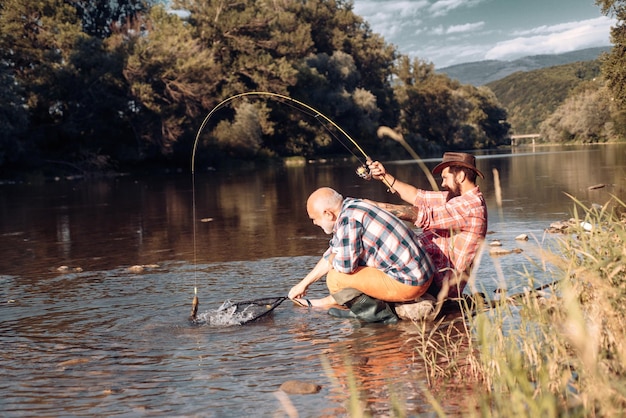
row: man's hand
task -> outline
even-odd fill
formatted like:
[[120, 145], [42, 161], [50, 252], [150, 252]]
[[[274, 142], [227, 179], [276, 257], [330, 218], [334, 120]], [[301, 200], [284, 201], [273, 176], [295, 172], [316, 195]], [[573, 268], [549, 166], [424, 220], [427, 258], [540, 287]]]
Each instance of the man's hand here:
[[368, 168], [370, 171], [370, 173], [374, 179], [378, 180], [382, 180], [386, 174], [386, 171], [384, 167], [381, 163], [377, 161], [373, 161], [369, 160], [367, 163]]
[[304, 286], [302, 282], [301, 282], [296, 285], [292, 287], [288, 294], [288, 298], [294, 300], [292, 299], [304, 298], [306, 295], [307, 290], [307, 286]]

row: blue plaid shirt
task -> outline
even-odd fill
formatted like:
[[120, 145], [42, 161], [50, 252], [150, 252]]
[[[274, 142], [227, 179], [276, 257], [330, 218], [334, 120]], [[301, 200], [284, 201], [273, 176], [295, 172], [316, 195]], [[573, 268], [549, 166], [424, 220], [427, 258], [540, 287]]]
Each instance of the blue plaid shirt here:
[[402, 221], [390, 213], [373, 205], [358, 199], [346, 198], [342, 204], [342, 208], [334, 227], [333, 235], [329, 247], [323, 255], [327, 259], [334, 253], [333, 267], [336, 271], [348, 274], [353, 272], [360, 266], [369, 266], [382, 271], [402, 283], [415, 286], [423, 285], [432, 277], [436, 270], [429, 256], [419, 245], [416, 233]]

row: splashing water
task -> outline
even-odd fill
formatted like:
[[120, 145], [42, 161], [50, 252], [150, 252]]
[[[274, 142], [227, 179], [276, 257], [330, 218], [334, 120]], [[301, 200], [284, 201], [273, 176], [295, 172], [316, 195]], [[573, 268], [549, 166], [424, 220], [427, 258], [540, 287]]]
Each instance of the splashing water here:
[[250, 301], [234, 303], [227, 299], [218, 309], [208, 311], [198, 315], [194, 322], [201, 325], [222, 326], [242, 325], [249, 322], [256, 320], [268, 314], [286, 298], [275, 298], [273, 299], [262, 299], [254, 301]]

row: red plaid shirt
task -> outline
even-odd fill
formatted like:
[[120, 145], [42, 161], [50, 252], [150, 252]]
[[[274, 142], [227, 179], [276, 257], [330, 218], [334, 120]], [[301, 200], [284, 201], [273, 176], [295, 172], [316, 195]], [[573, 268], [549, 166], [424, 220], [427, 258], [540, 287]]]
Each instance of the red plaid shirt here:
[[[440, 192], [419, 190], [413, 205], [420, 210], [415, 225], [424, 231], [418, 236], [421, 243], [429, 254], [438, 271], [433, 282], [436, 286], [440, 288], [447, 271], [464, 272], [471, 267], [474, 257], [486, 235], [487, 229], [487, 208], [482, 194], [478, 186], [468, 192], [448, 200], [448, 192]], [[456, 288], [451, 288], [449, 294], [450, 298], [458, 296]]]

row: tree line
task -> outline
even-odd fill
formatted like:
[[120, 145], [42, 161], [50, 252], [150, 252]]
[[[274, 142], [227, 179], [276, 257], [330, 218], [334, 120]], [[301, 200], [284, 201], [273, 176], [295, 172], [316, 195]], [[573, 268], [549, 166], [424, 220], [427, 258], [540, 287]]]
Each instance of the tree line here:
[[[0, 5], [0, 153], [0, 170], [29, 169], [50, 165], [84, 171], [126, 168], [151, 164], [188, 166], [193, 142], [206, 114], [223, 100], [244, 92], [265, 91], [288, 96], [313, 106], [349, 133], [371, 156], [406, 157], [405, 151], [395, 142], [376, 137], [379, 126], [391, 127], [422, 155], [436, 155], [447, 149], [491, 148], [508, 143], [509, 125], [505, 109], [489, 88], [465, 85], [435, 72], [433, 64], [405, 56], [376, 33], [353, 10], [353, 2], [341, 0], [172, 0], [168, 9], [159, 0], [119, 0], [115, 2], [95, 2], [87, 0], [4, 0]], [[219, 111], [201, 133], [197, 156], [198, 164], [215, 165], [230, 159], [267, 159], [294, 156], [315, 158], [346, 154], [345, 144], [337, 143], [315, 116], [305, 115], [280, 102], [246, 97]], [[623, 19], [623, 1], [602, 1], [602, 10]], [[619, 100], [622, 82], [607, 83]], [[618, 80], [624, 67], [614, 61], [613, 80]], [[623, 32], [616, 32], [613, 39], [623, 39]]]
[[[187, 164], [197, 131], [207, 113], [224, 99], [243, 92], [266, 91], [296, 98], [328, 116], [373, 155], [405, 155], [399, 145], [376, 137], [378, 126], [391, 127], [419, 152], [438, 153], [443, 149], [492, 147], [505, 143], [507, 135], [506, 113], [489, 89], [463, 85], [435, 72], [432, 64], [404, 56], [377, 34], [353, 10], [352, 1], [291, 1], [227, 0], [205, 1], [178, 0], [171, 2], [172, 9], [187, 11], [185, 16], [169, 11], [159, 1], [121, 0], [114, 2], [95, 2], [84, 0], [4, 0], [0, 6], [0, 125], [0, 169], [55, 164], [72, 166], [80, 170], [96, 170], [145, 164]], [[197, 158], [208, 165], [231, 158], [318, 157], [347, 153], [317, 120], [278, 102], [245, 98], [220, 111], [202, 133]]]

